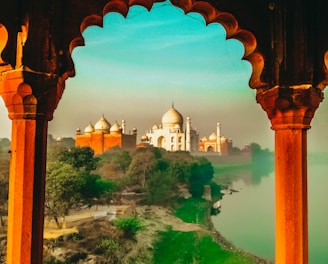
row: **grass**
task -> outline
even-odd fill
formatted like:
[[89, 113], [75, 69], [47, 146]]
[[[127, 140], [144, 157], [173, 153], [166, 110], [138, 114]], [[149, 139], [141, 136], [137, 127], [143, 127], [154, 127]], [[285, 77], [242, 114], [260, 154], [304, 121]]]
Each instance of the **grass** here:
[[[159, 232], [159, 238], [154, 247], [154, 264], [190, 264], [194, 263], [201, 264], [252, 264], [257, 263], [251, 258], [246, 256], [241, 253], [224, 249], [209, 235], [205, 235], [200, 232], [182, 232], [169, 229], [166, 231]], [[184, 200], [176, 210], [174, 214], [185, 222], [192, 223], [196, 223], [204, 225], [208, 225], [208, 216], [210, 203], [202, 199], [190, 198], [191, 199]]]
[[194, 232], [183, 232], [170, 230], [159, 233], [160, 240], [155, 244], [154, 251], [154, 256], [153, 263], [160, 264], [190, 264], [194, 263], [201, 264], [254, 264], [254, 261], [248, 257], [242, 255], [238, 253], [222, 249], [209, 235], [204, 235]]
[[204, 225], [208, 224], [207, 223], [208, 212], [210, 204], [206, 201], [202, 199], [192, 198], [185, 200], [184, 201], [179, 208], [175, 211], [175, 215], [181, 219], [185, 222], [190, 223], [196, 223]]

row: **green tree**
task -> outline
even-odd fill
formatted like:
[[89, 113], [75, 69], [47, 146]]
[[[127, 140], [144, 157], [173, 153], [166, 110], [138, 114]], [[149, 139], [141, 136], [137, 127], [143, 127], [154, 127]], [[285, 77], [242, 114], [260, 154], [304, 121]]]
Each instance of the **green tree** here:
[[143, 187], [145, 187], [146, 183], [151, 174], [155, 169], [157, 164], [156, 156], [154, 152], [153, 153], [152, 148], [147, 148], [145, 149], [137, 149], [133, 156], [128, 170], [128, 174], [132, 184], [139, 184]]
[[147, 182], [146, 189], [147, 194], [146, 199], [149, 204], [166, 205], [171, 201], [172, 197], [176, 196], [177, 192], [178, 192], [177, 183], [177, 179], [173, 177], [171, 175], [164, 171], [155, 171], [151, 176]]
[[193, 162], [191, 166], [190, 172], [189, 185], [190, 191], [193, 197], [198, 198], [202, 196], [203, 195], [204, 185], [208, 185], [213, 177], [214, 171], [212, 164], [204, 157], [196, 157]]
[[78, 203], [82, 198], [80, 190], [84, 182], [77, 171], [69, 164], [64, 163], [57, 161], [53, 162], [50, 162], [47, 166], [46, 186], [45, 195], [45, 213], [48, 218], [53, 218], [56, 222], [57, 226], [60, 227], [59, 220], [58, 218], [61, 217], [65, 218], [68, 213], [70, 208]]
[[170, 175], [174, 178], [175, 178], [181, 183], [188, 183], [190, 174], [191, 167], [191, 163], [189, 160], [189, 162], [184, 160], [180, 161], [181, 160], [174, 160], [170, 162], [169, 170], [168, 171]]
[[113, 162], [114, 161], [117, 165], [118, 163], [119, 167], [123, 172], [124, 173], [126, 172], [132, 160], [132, 158], [130, 154], [130, 152], [126, 151], [121, 151], [115, 154]]
[[79, 172], [78, 175], [81, 181], [80, 189], [76, 190], [76, 191], [80, 192], [80, 196], [82, 201], [92, 204], [94, 200], [106, 196], [107, 196], [108, 199], [114, 190], [115, 190], [116, 186], [113, 182], [104, 180], [98, 175], [94, 174], [91, 174], [87, 172]]
[[59, 152], [58, 159], [60, 161], [69, 164], [74, 168], [78, 170], [83, 170], [83, 169], [88, 172], [95, 170], [100, 159], [99, 157], [95, 157], [94, 154], [93, 150], [89, 147], [73, 147], [75, 148], [70, 148], [60, 153]]

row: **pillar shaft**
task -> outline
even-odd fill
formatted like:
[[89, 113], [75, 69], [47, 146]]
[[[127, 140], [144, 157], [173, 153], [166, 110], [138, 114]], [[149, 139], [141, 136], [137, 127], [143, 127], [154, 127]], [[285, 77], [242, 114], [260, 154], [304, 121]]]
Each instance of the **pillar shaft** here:
[[0, 76], [0, 93], [8, 110], [8, 115], [12, 122], [11, 154], [9, 188], [8, 209], [8, 222], [7, 263], [14, 264], [41, 264], [43, 256], [43, 236], [45, 191], [47, 135], [48, 123], [51, 118], [63, 91], [63, 86], [64, 82], [56, 76], [46, 73], [34, 72], [30, 70], [25, 70], [24, 67], [17, 69], [9, 69], [9, 71], [7, 66]]
[[276, 247], [275, 262], [281, 264], [308, 264], [308, 207], [307, 184], [307, 131], [310, 127], [310, 123], [318, 106], [323, 99], [323, 94], [321, 90], [308, 85], [297, 85], [299, 86], [286, 88], [274, 87], [270, 89], [257, 91], [257, 100], [266, 112], [272, 124], [272, 128], [275, 132], [275, 217], [276, 221], [275, 232], [276, 235], [275, 240]]
[[306, 134], [306, 130], [300, 129], [284, 129], [275, 131], [275, 202], [276, 214], [275, 219], [276, 227], [276, 255], [275, 262], [283, 264], [301, 263], [305, 264], [308, 263], [308, 234], [307, 179]]
[[46, 145], [47, 121], [27, 120], [21, 119], [12, 121], [12, 135], [11, 156], [10, 175], [8, 209], [8, 231], [7, 254], [7, 263], [42, 263], [43, 247], [44, 198], [45, 180]]

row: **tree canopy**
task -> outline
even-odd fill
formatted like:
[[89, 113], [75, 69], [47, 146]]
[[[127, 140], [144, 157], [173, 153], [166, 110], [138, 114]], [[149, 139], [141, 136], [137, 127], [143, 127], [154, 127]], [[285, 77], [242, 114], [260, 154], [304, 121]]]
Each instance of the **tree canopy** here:
[[83, 169], [87, 172], [89, 172], [96, 169], [97, 167], [97, 163], [100, 161], [99, 157], [95, 157], [94, 155], [94, 151], [89, 147], [73, 147], [75, 148], [70, 148], [59, 153], [58, 158], [59, 161], [69, 164], [75, 169], [79, 170]]
[[89, 148], [73, 148], [69, 149], [60, 147], [52, 150], [51, 160], [48, 160], [47, 166], [46, 189], [46, 197], [45, 212], [48, 218], [54, 218], [58, 226], [59, 224], [58, 217], [64, 217], [68, 214], [70, 209], [80, 203], [92, 204], [94, 200], [103, 197], [107, 198], [116, 186], [113, 183], [102, 179], [99, 175], [93, 174], [90, 172], [96, 168], [99, 158], [94, 156], [93, 151]]
[[45, 204], [45, 214], [50, 218], [54, 218], [58, 226], [59, 224], [58, 217], [65, 217], [68, 213], [70, 208], [81, 200], [81, 194], [78, 190], [81, 188], [82, 184], [81, 178], [79, 176], [77, 171], [69, 164], [57, 161], [48, 164], [47, 169], [47, 174], [45, 196], [46, 201]]
[[[188, 152], [183, 151], [173, 152], [169, 152], [162, 149], [149, 146], [151, 147], [137, 149], [132, 153], [128, 155], [125, 154], [128, 158], [125, 164], [127, 168], [125, 174], [121, 171], [126, 179], [125, 184], [132, 186], [139, 186], [146, 194], [146, 201], [150, 204], [166, 204], [174, 197], [178, 195], [178, 185], [183, 184], [188, 185], [193, 195], [200, 198], [203, 194], [204, 185], [211, 181], [214, 172], [211, 164], [205, 157], [194, 157]], [[122, 154], [114, 154], [120, 158], [107, 157], [111, 163], [120, 162], [123, 158], [123, 151]]]

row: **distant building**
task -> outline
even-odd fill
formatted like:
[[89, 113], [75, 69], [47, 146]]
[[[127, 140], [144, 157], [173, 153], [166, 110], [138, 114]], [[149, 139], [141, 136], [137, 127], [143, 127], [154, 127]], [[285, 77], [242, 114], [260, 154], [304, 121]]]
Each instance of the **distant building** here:
[[113, 126], [102, 116], [98, 122], [97, 121], [93, 127], [92, 122], [84, 129], [83, 134], [79, 128], [76, 131], [76, 146], [87, 146], [93, 149], [95, 154], [101, 154], [109, 149], [114, 147], [118, 147], [124, 149], [135, 149], [136, 147], [137, 130], [134, 128], [131, 135], [126, 133], [126, 123], [123, 119], [121, 126], [116, 122]]
[[187, 117], [186, 124], [186, 128], [184, 131], [183, 122], [183, 117], [173, 106], [162, 116], [161, 125], [154, 124], [149, 131], [146, 131], [146, 133], [141, 139], [143, 145], [147, 143], [152, 146], [162, 148], [168, 151], [198, 151], [198, 146], [199, 136], [197, 132], [191, 126], [191, 121], [190, 117]]
[[204, 137], [200, 140], [198, 148], [200, 152], [215, 152], [220, 154], [221, 155], [229, 155], [232, 149], [232, 141], [231, 139], [227, 139], [223, 136], [221, 136], [221, 124], [217, 122], [217, 133], [213, 132], [208, 138]]

